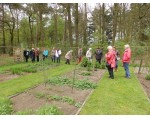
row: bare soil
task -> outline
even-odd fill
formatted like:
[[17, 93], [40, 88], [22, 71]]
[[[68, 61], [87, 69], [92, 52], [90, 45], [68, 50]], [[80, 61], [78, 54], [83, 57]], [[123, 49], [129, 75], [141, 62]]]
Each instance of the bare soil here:
[[3, 74], [0, 74], [0, 82], [1, 82], [13, 79], [14, 78], [18, 78], [20, 76], [18, 75], [7, 74], [9, 73], [5, 74], [7, 73]]
[[[35, 110], [45, 105], [55, 105], [62, 111], [64, 115], [75, 115], [79, 109], [73, 105], [68, 104], [70, 103], [58, 101], [52, 100], [48, 100], [44, 98], [37, 98], [35, 95], [38, 93], [42, 93], [50, 95], [65, 96], [67, 96], [74, 99], [75, 101], [80, 103], [82, 105], [92, 90], [92, 89], [81, 90], [81, 89], [72, 88], [66, 85], [62, 86], [53, 85], [49, 84], [40, 84], [40, 85], [34, 88], [29, 90], [24, 93], [18, 95], [12, 98], [11, 99], [11, 100], [13, 104], [14, 113], [20, 111], [24, 110], [29, 109]], [[106, 70], [99, 70], [92, 72], [91, 71], [91, 76], [84, 76], [80, 74], [85, 71], [81, 70], [76, 70], [76, 75], [75, 80], [81, 80], [85, 79], [91, 82], [95, 83], [99, 82], [103, 75], [105, 71]], [[73, 78], [73, 71], [69, 72], [62, 76], [66, 76], [70, 78]], [[86, 70], [85, 72], [87, 72]]]
[[137, 68], [139, 67], [135, 68], [135, 73], [143, 88], [149, 99], [150, 99], [150, 80], [146, 80], [145, 78], [148, 73], [149, 75], [148, 70], [149, 72], [148, 68], [142, 68], [139, 74], [138, 73], [139, 68]]

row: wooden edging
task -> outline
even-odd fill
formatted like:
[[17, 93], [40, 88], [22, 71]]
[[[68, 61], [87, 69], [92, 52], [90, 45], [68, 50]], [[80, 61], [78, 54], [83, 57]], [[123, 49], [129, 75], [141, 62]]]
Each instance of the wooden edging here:
[[92, 90], [85, 100], [82, 105], [76, 113], [75, 115], [78, 115], [83, 107], [90, 96], [93, 92], [95, 90]]

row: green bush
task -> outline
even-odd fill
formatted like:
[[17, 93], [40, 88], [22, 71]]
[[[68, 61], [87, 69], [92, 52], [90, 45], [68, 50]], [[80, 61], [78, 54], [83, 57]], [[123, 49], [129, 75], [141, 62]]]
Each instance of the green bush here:
[[0, 115], [11, 115], [13, 111], [12, 106], [12, 104], [10, 100], [5, 98], [0, 98]]
[[150, 74], [148, 74], [145, 78], [146, 80], [150, 80]]
[[88, 59], [85, 57], [83, 57], [81, 64], [82, 67], [87, 67], [88, 63]]

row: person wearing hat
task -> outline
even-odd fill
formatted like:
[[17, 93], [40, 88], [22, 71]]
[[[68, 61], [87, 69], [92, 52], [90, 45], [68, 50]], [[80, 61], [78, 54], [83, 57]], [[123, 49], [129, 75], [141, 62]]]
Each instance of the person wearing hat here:
[[70, 64], [70, 59], [72, 58], [72, 54], [73, 50], [71, 50], [67, 52], [65, 56], [66, 60], [65, 64]]
[[92, 48], [89, 48], [87, 52], [86, 53], [86, 57], [88, 60], [88, 61], [92, 62]]
[[109, 46], [107, 47], [108, 51], [105, 55], [106, 62], [106, 66], [108, 70], [109, 76], [109, 78], [114, 79], [114, 75], [113, 70], [115, 67], [115, 62], [116, 64], [115, 60], [116, 56], [114, 51], [112, 47], [113, 46]]

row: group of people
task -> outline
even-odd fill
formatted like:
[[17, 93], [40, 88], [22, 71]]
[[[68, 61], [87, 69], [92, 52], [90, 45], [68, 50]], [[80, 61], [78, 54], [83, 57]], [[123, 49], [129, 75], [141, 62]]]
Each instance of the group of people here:
[[[118, 60], [121, 59], [117, 56], [119, 56], [119, 54], [115, 47], [109, 46], [107, 47], [108, 51], [105, 55], [106, 62], [106, 66], [108, 70], [109, 76], [109, 78], [114, 79], [114, 69], [116, 69], [117, 71], [118, 65]], [[125, 72], [125, 77], [129, 79], [130, 77], [129, 65], [131, 57], [131, 50], [129, 45], [127, 44], [124, 46], [125, 50], [122, 57], [122, 61]]]
[[38, 63], [39, 61], [39, 55], [40, 53], [39, 48], [33, 48], [29, 51], [28, 49], [24, 50], [23, 55], [24, 53], [25, 61], [28, 62], [28, 59], [31, 58], [31, 61], [34, 62], [35, 62], [35, 59]]
[[[118, 62], [120, 59], [120, 55], [118, 51], [115, 46], [108, 46], [107, 48], [108, 52], [105, 54], [106, 66], [108, 70], [109, 76], [112, 79], [114, 79], [114, 71], [117, 71], [118, 69]], [[125, 50], [123, 54], [122, 61], [125, 72], [125, 76], [126, 78], [130, 78], [129, 64], [131, 57], [131, 50], [129, 45], [127, 44], [124, 46]], [[38, 63], [39, 61], [39, 57], [40, 53], [39, 48], [32, 48], [31, 51], [27, 50], [24, 50], [24, 56], [27, 63], [30, 56], [32, 62], [35, 62], [36, 59]], [[52, 62], [55, 62], [60, 63], [60, 58], [62, 53], [60, 48], [56, 49], [53, 46], [53, 49], [51, 51], [51, 58]], [[97, 48], [95, 52], [94, 53], [96, 61], [100, 64], [103, 56], [103, 49]], [[69, 50], [66, 54], [65, 56], [66, 62], [64, 63], [69, 64], [72, 57], [72, 54], [73, 50]], [[82, 48], [78, 48], [78, 54], [77, 58], [78, 58], [77, 63], [78, 65], [81, 61], [83, 56], [83, 52]], [[92, 48], [89, 48], [86, 53], [86, 57], [88, 60], [88, 61], [92, 62]], [[43, 60], [48, 57], [49, 51], [45, 49], [43, 52]]]

